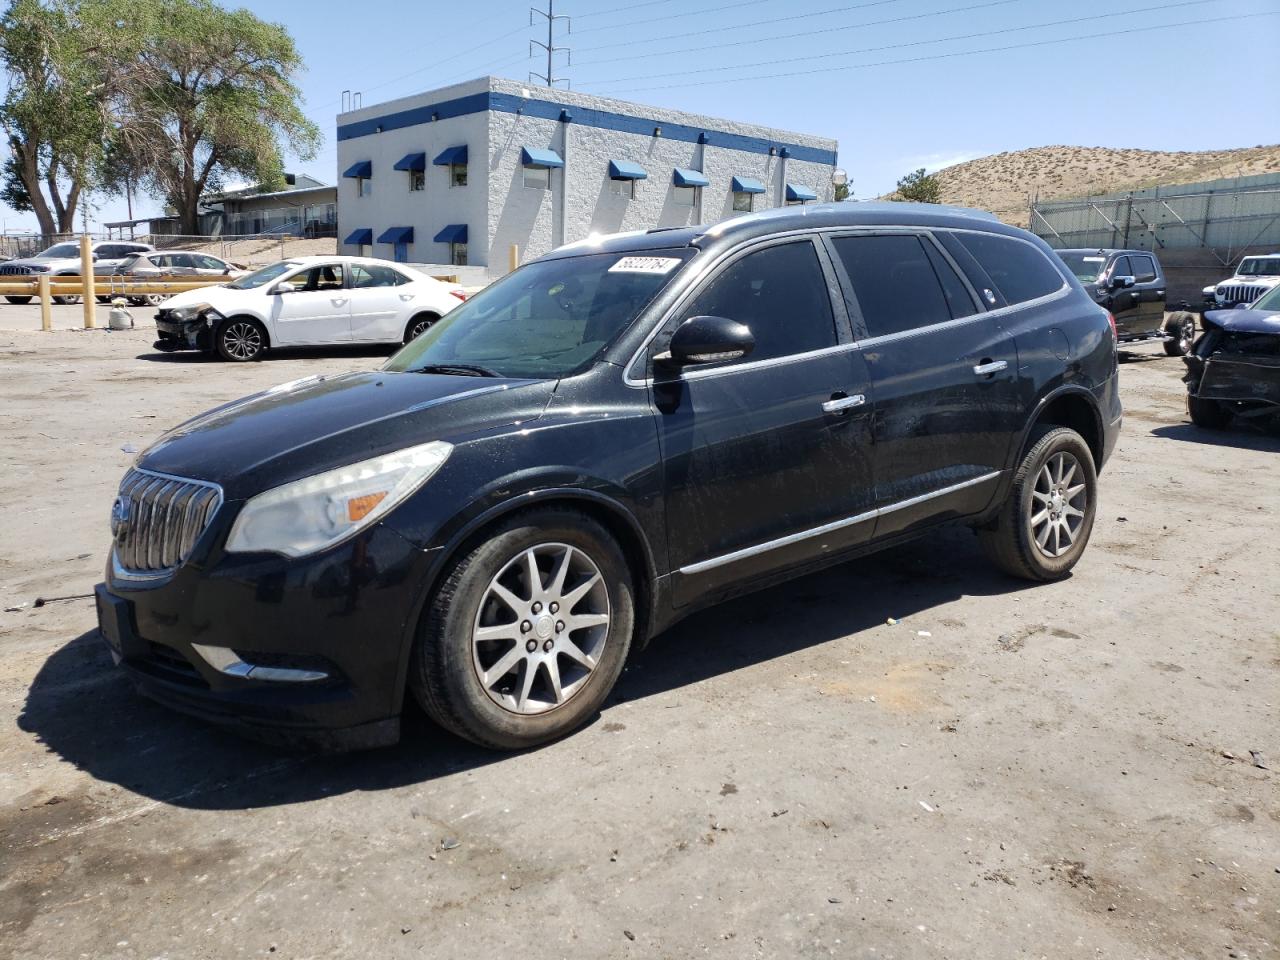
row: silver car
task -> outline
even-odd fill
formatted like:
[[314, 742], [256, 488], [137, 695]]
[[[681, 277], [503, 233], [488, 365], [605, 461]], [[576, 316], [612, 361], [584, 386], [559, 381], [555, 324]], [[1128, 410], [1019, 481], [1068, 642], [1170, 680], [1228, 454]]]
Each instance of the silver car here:
[[[211, 277], [219, 276], [233, 279], [244, 274], [244, 269], [240, 265], [209, 254], [197, 252], [146, 252], [125, 258], [113, 272], [112, 277], [135, 282], [157, 277], [180, 276]], [[157, 305], [168, 298], [169, 294], [149, 294], [129, 297], [129, 303], [136, 305]]]

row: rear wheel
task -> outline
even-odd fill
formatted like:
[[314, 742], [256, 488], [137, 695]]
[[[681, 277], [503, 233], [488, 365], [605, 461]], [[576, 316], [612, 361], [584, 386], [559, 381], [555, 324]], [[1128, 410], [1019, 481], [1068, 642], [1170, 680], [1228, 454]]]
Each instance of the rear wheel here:
[[75, 295], [58, 295], [51, 298], [53, 303], [63, 305], [71, 305], [80, 303], [82, 297]]
[[1220, 401], [1199, 398], [1188, 394], [1187, 400], [1188, 410], [1192, 422], [1199, 427], [1218, 430], [1226, 427], [1230, 418], [1230, 412]]
[[1170, 317], [1165, 330], [1174, 338], [1164, 341], [1163, 347], [1168, 356], [1186, 356], [1190, 351], [1195, 338], [1195, 316], [1189, 313], [1183, 312]]
[[30, 303], [34, 297], [30, 296], [18, 296], [6, 295], [5, 299], [8, 303], [18, 305], [24, 305]]
[[1045, 425], [1033, 435], [1030, 446], [1018, 468], [1009, 496], [991, 528], [979, 531], [981, 544], [990, 559], [1005, 572], [1024, 579], [1050, 581], [1066, 577], [1084, 552], [1095, 518], [1097, 478], [1092, 454], [1082, 437], [1070, 428]]
[[539, 745], [571, 732], [595, 714], [619, 677], [631, 643], [634, 620], [633, 588], [629, 568], [615, 540], [592, 518], [571, 509], [546, 508], [517, 515], [488, 534], [454, 563], [425, 613], [413, 653], [409, 682], [418, 700], [435, 722], [478, 744], [498, 749], [516, 749]]
[[148, 295], [133, 296], [129, 298], [129, 304], [136, 306], [158, 306], [167, 299], [167, 295], [163, 294], [146, 294]]
[[259, 359], [267, 347], [267, 335], [261, 324], [251, 318], [233, 317], [222, 324], [215, 337], [215, 349], [224, 360], [235, 362], [247, 362]]
[[407, 344], [418, 337], [433, 325], [440, 318], [435, 314], [420, 314], [413, 317], [406, 326], [403, 343]]

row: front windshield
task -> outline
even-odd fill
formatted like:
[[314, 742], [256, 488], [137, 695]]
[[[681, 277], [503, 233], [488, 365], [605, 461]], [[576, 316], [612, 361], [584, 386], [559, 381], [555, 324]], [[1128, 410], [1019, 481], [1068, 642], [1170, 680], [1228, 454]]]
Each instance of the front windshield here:
[[589, 362], [630, 325], [695, 252], [687, 247], [645, 251], [643, 255], [593, 254], [531, 263], [493, 284], [449, 313], [390, 359], [384, 368], [399, 373], [454, 366], [472, 367], [510, 378], [558, 378], [568, 375]]
[[1280, 285], [1273, 288], [1250, 305], [1252, 309], [1270, 311], [1280, 311]]
[[259, 269], [240, 278], [227, 285], [229, 288], [242, 290], [258, 288], [273, 281], [289, 271], [303, 265], [296, 261], [281, 261]]
[[37, 255], [41, 258], [65, 258], [78, 257], [80, 253], [79, 245], [74, 243], [58, 243]]
[[1100, 254], [1077, 251], [1057, 251], [1059, 256], [1079, 281], [1086, 283], [1096, 282], [1106, 262], [1106, 257]]
[[1280, 257], [1276, 258], [1247, 258], [1243, 260], [1238, 271], [1238, 275], [1247, 276], [1280, 276]]

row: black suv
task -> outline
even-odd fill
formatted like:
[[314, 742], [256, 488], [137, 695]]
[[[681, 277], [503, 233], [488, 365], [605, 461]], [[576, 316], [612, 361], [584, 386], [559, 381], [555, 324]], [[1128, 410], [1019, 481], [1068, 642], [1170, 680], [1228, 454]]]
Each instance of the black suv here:
[[1113, 326], [1039, 238], [971, 212], [905, 204], [839, 204], [775, 210], [704, 226], [595, 238], [561, 248], [490, 285], [372, 372], [303, 379], [215, 409], [170, 431], [136, 459], [112, 508], [113, 547], [97, 594], [101, 628], [115, 656], [144, 692], [179, 709], [251, 729], [352, 747], [395, 740], [406, 689], [443, 725], [481, 744], [510, 749], [543, 742], [574, 729], [601, 707], [631, 650], [694, 609], [957, 522], [975, 527], [994, 562], [1015, 576], [1048, 581], [1067, 575], [1087, 545], [1097, 505], [1097, 473], [1115, 445], [1121, 420]]
[[1166, 320], [1167, 290], [1165, 275], [1157, 257], [1151, 251], [1106, 249], [1061, 249], [1055, 251], [1096, 302], [1109, 311], [1114, 318], [1119, 342], [1123, 343], [1154, 339], [1163, 340], [1166, 355], [1185, 357], [1196, 337], [1195, 315], [1184, 309], [1172, 313]]

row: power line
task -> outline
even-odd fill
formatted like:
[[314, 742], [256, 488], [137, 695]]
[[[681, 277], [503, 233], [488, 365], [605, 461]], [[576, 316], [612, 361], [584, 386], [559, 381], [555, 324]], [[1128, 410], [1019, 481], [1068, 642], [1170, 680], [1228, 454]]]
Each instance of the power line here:
[[[696, 47], [617, 57], [612, 57], [606, 60], [587, 61], [578, 66], [647, 58], [766, 43], [774, 44], [779, 41], [821, 35], [843, 31], [905, 22], [971, 11], [984, 8], [1025, 2], [1025, 0], [988, 0], [970, 6], [871, 21], [775, 36], [713, 44], [706, 44]], [[881, 2], [894, 2], [894, 0], [881, 0]], [[857, 51], [843, 51], [848, 53]]]
[[[1208, 3], [1215, 0], [1181, 0], [1176, 2], [1126, 10], [1112, 10], [1105, 13], [1088, 17], [1072, 18], [994, 30], [985, 30], [966, 34], [923, 40], [918, 40], [837, 52], [754, 62], [752, 68], [781, 64], [812, 61], [899, 49], [1006, 34], [1099, 20]], [[719, 72], [742, 69], [741, 63], [661, 74], [652, 74], [596, 81], [597, 84], [612, 84], [643, 80]], [[995, 0], [990, 2], [963, 9], [969, 10], [1015, 0]]]
[[691, 87], [739, 83], [754, 80], [772, 80], [864, 69], [876, 67], [926, 62], [1014, 50], [1034, 48], [1086, 40], [1094, 41], [1111, 37], [1129, 35], [1183, 27], [1234, 22], [1262, 17], [1280, 16], [1280, 10], [1227, 17], [1208, 18], [1120, 30], [1112, 30], [1050, 40], [1032, 41], [1004, 46], [850, 65], [820, 68], [811, 70], [711, 80], [633, 88], [633, 92], [673, 89], [687, 89]]
[[676, 0], [646, 0], [646, 2], [621, 5], [603, 10], [598, 10], [574, 15], [577, 20], [624, 11], [629, 12], [636, 9], [652, 6], [668, 4]]
[[[673, 14], [664, 18], [664, 23], [678, 19], [709, 14], [768, 2], [772, 0], [741, 0], [737, 2], [720, 6], [695, 10], [689, 12]], [[634, 20], [593, 27], [578, 32], [580, 33], [588, 33], [653, 22], [649, 20]]]
[[[848, 12], [878, 6], [903, 2], [903, 0], [871, 0], [867, 2], [837, 7], [825, 10], [751, 22], [743, 24], [721, 26], [707, 30], [686, 32], [681, 35], [685, 38], [723, 33], [729, 30], [753, 28], [787, 22]], [[668, 41], [671, 37], [664, 36], [655, 38], [631, 40], [588, 47], [579, 48], [580, 52], [587, 52]]]

